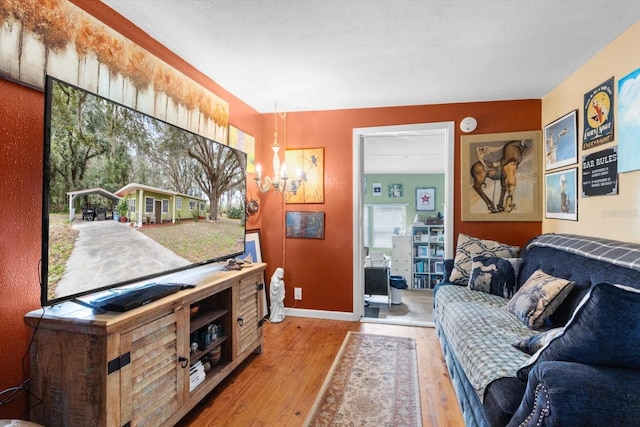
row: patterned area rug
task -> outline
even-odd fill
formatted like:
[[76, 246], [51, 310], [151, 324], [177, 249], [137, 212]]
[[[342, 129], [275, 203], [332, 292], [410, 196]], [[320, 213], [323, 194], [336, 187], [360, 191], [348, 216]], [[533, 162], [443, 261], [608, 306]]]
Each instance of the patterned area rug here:
[[416, 348], [415, 339], [353, 332], [349, 332], [344, 341], [319, 394], [306, 424], [308, 426], [422, 426], [421, 415]]

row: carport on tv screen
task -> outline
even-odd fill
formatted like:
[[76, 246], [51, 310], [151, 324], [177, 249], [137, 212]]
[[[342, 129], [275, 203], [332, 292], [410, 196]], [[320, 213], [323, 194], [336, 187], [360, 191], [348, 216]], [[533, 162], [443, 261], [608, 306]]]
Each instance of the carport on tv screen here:
[[[114, 288], [130, 284], [162, 283], [163, 275], [230, 258], [243, 254], [245, 241], [244, 204], [246, 189], [246, 154], [238, 150], [173, 125], [48, 76], [45, 87], [45, 109], [41, 304], [45, 306], [102, 291], [117, 292]], [[216, 127], [219, 139], [227, 134]]]

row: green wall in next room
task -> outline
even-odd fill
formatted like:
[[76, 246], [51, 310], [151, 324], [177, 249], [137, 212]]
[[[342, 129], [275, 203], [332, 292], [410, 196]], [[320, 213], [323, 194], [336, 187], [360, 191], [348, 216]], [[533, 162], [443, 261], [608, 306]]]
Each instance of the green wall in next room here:
[[[409, 233], [409, 229], [414, 221], [416, 214], [420, 214], [424, 218], [437, 215], [438, 212], [444, 214], [445, 181], [445, 174], [364, 174], [366, 186], [364, 197], [365, 208], [368, 205], [383, 205], [402, 204], [406, 205], [407, 218], [406, 219], [407, 233]], [[434, 187], [436, 191], [435, 210], [431, 211], [416, 211], [416, 188]], [[402, 184], [402, 197], [390, 197], [390, 187], [394, 184]], [[377, 196], [373, 196], [373, 186], [378, 183], [381, 183], [381, 195]], [[390, 253], [390, 249], [383, 251]]]

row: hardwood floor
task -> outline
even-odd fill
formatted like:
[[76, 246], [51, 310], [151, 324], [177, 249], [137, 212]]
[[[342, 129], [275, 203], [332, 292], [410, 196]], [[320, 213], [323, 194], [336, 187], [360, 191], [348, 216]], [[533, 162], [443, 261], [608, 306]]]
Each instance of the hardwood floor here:
[[377, 334], [413, 337], [417, 342], [423, 426], [464, 426], [463, 421], [435, 331], [431, 328], [287, 317], [281, 324], [264, 323], [264, 344], [262, 354], [252, 356], [183, 419], [177, 426], [235, 426], [239, 427], [278, 426], [302, 426], [311, 408], [347, 332], [356, 331]]

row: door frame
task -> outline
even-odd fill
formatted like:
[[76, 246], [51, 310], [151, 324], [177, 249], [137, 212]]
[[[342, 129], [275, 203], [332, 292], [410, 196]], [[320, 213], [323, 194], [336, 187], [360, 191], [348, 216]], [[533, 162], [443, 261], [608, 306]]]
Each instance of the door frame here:
[[453, 210], [454, 176], [454, 121], [442, 122], [359, 128], [353, 128], [353, 225], [353, 309], [354, 321], [362, 318], [364, 310], [363, 302], [364, 296], [364, 264], [363, 213], [364, 205], [363, 196], [364, 174], [364, 146], [366, 137], [381, 134], [400, 134], [404, 132], [418, 133], [422, 132], [426, 134], [441, 133], [445, 140], [445, 194], [444, 223], [452, 230], [445, 233], [445, 258], [452, 258], [453, 232]]

